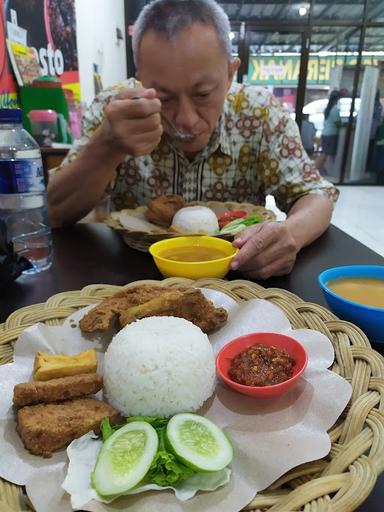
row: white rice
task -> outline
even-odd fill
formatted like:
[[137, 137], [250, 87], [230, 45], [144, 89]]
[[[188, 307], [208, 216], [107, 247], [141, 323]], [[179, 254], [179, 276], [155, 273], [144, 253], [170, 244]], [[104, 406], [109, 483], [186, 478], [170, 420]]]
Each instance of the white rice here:
[[219, 227], [217, 218], [214, 212], [210, 208], [196, 205], [198, 206], [193, 206], [185, 207], [177, 211], [173, 218], [171, 227], [183, 233], [205, 233], [209, 235], [215, 234], [219, 231]]
[[207, 335], [202, 332], [200, 328], [185, 319], [173, 317], [149, 317], [137, 321], [123, 328], [113, 339], [106, 352], [104, 362], [104, 389], [108, 402], [124, 416], [137, 415], [156, 415], [167, 417], [180, 412], [192, 412], [198, 410], [203, 403], [213, 393], [215, 385], [215, 365], [213, 351]]

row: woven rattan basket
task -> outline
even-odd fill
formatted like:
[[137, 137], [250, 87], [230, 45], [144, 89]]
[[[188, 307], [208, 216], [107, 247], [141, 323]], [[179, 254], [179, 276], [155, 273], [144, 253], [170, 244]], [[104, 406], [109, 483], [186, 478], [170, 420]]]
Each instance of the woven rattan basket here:
[[[121, 233], [126, 244], [135, 249], [143, 252], [147, 252], [151, 244], [167, 238], [173, 238], [180, 235], [165, 230], [157, 233], [151, 233], [140, 231], [131, 231], [127, 229], [121, 224], [119, 219], [122, 212], [140, 218], [144, 218], [143, 216], [146, 206], [141, 206], [135, 209], [125, 209], [118, 212], [111, 212], [105, 221], [108, 226]], [[245, 210], [250, 214], [258, 214], [262, 217], [263, 222], [275, 219], [275, 215], [272, 211], [267, 209], [262, 206], [253, 205], [249, 203], [223, 202], [212, 201], [208, 202], [195, 201], [187, 203], [188, 206], [199, 205], [205, 206], [212, 209], [216, 213], [220, 213], [226, 211], [241, 210]], [[233, 240], [233, 235], [217, 235], [221, 238], [231, 241]]]
[[[305, 302], [290, 292], [279, 289], [267, 289], [245, 280], [228, 281], [213, 279], [195, 281], [193, 285], [222, 291], [237, 301], [260, 298], [270, 301], [282, 309], [294, 328], [310, 328], [322, 332], [332, 341], [336, 356], [332, 369], [351, 383], [353, 391], [350, 403], [337, 422], [329, 431], [332, 447], [327, 457], [297, 467], [285, 474], [267, 489], [259, 493], [245, 510], [276, 512], [286, 512], [300, 510], [307, 512], [350, 512], [356, 509], [372, 491], [378, 476], [384, 469], [384, 358], [372, 349], [366, 337], [360, 329], [349, 323], [339, 320], [326, 309], [318, 305]], [[13, 345], [23, 329], [39, 321], [58, 326], [68, 316], [80, 308], [100, 301], [118, 291], [121, 287], [105, 285], [90, 285], [79, 291], [61, 293], [52, 297], [44, 304], [38, 304], [20, 309], [11, 314], [5, 323], [0, 325], [0, 365], [12, 361]], [[0, 512], [31, 510], [22, 488], [0, 480]], [[172, 278], [160, 282], [166, 287], [192, 282], [186, 279]], [[139, 283], [159, 283], [155, 281], [141, 281], [127, 285], [133, 286]]]

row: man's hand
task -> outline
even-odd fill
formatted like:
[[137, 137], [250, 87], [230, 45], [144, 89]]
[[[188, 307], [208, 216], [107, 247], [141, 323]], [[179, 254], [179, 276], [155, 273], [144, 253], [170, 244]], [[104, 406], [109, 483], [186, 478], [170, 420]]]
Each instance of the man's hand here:
[[233, 243], [234, 246], [241, 249], [232, 261], [231, 268], [234, 270], [238, 270], [248, 277], [256, 279], [266, 279], [274, 275], [284, 275], [289, 273], [293, 268], [299, 248], [286, 222], [269, 222], [258, 224], [245, 229], [237, 235]]
[[160, 100], [156, 96], [156, 91], [153, 89], [126, 89], [113, 98], [105, 110], [105, 118], [101, 127], [103, 137], [107, 144], [124, 158], [127, 154], [133, 157], [148, 154], [156, 148], [160, 141], [163, 130], [160, 116], [161, 104]]

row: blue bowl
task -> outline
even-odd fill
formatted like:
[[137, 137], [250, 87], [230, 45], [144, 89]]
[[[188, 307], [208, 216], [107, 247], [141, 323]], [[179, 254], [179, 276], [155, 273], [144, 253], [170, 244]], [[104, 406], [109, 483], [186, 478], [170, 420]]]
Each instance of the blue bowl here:
[[342, 319], [353, 323], [360, 327], [365, 333], [371, 342], [384, 343], [384, 309], [376, 307], [366, 306], [349, 300], [338, 295], [327, 287], [328, 283], [336, 279], [354, 277], [364, 277], [382, 279], [384, 280], [384, 266], [362, 265], [352, 265], [332, 268], [324, 271], [318, 276], [318, 281], [329, 307], [333, 313]]

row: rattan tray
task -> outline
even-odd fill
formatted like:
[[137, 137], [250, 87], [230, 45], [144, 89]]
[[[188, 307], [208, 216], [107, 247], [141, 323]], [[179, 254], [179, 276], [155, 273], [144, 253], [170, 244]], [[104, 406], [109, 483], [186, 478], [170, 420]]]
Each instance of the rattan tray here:
[[[180, 235], [166, 230], [163, 228], [158, 228], [163, 231], [156, 233], [152, 233], [140, 231], [131, 231], [125, 228], [120, 222], [119, 217], [121, 213], [126, 213], [133, 216], [142, 217], [147, 206], [141, 206], [135, 209], [127, 209], [117, 212], [111, 212], [105, 221], [107, 225], [121, 234], [126, 244], [135, 249], [143, 252], [147, 252], [151, 244], [167, 238], [173, 238]], [[267, 221], [275, 220], [276, 216], [272, 211], [265, 208], [265, 207], [248, 203], [225, 202], [211, 201], [208, 202], [196, 201], [187, 202], [187, 206], [199, 205], [211, 208], [216, 214], [228, 210], [245, 210], [250, 214], [256, 214], [260, 215], [264, 222]], [[216, 236], [231, 241], [234, 239], [233, 235], [225, 234]]]
[[[307, 512], [352, 512], [365, 500], [372, 490], [378, 476], [384, 469], [384, 358], [372, 349], [366, 337], [359, 328], [349, 323], [339, 320], [328, 310], [318, 305], [305, 302], [290, 292], [279, 289], [267, 289], [245, 280], [228, 281], [215, 279], [205, 279], [192, 283], [197, 286], [212, 288], [226, 293], [238, 302], [252, 298], [262, 298], [275, 304], [282, 309], [294, 328], [311, 328], [322, 332], [332, 341], [336, 356], [332, 369], [352, 383], [353, 392], [350, 403], [335, 425], [329, 431], [332, 447], [328, 456], [323, 459], [304, 464], [289, 471], [267, 489], [259, 493], [245, 510], [276, 512], [286, 512], [300, 510]], [[45, 303], [22, 308], [12, 313], [4, 324], [0, 324], [0, 365], [12, 361], [13, 344], [23, 329], [39, 321], [58, 326], [68, 316], [80, 308], [99, 301], [118, 291], [120, 287], [100, 284], [88, 286], [79, 291], [65, 292], [53, 296]], [[0, 479], [0, 512], [10, 512], [31, 510], [22, 488]], [[192, 282], [186, 279], [170, 278], [161, 282], [165, 287]], [[140, 281], [127, 285], [132, 286], [141, 283], [157, 283], [153, 281]]]

